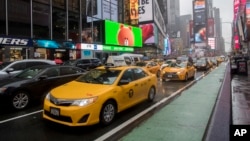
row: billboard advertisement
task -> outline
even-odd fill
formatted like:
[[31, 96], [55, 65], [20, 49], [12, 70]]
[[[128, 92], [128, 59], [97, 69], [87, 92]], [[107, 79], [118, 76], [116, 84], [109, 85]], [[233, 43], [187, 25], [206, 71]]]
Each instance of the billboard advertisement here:
[[195, 11], [197, 9], [204, 9], [205, 7], [205, 0], [195, 0], [194, 3], [194, 7]]
[[206, 26], [204, 25], [198, 25], [200, 26], [195, 26], [194, 30], [195, 36], [195, 42], [198, 43], [205, 42], [206, 40]]
[[138, 27], [135, 27], [128, 25], [107, 20], [105, 20], [104, 23], [104, 31], [105, 41], [104, 41], [106, 45], [114, 45], [123, 46], [138, 47], [142, 47], [142, 29]]
[[194, 12], [194, 17], [195, 25], [201, 25], [206, 23], [206, 13], [204, 8], [200, 9], [195, 9]]
[[[117, 0], [86, 0], [86, 8], [87, 22], [96, 21], [102, 19], [108, 19], [114, 21], [118, 21], [118, 11], [117, 7], [118, 3]], [[91, 16], [92, 14], [93, 18]]]
[[138, 0], [139, 2], [139, 9], [138, 7], [139, 11], [139, 22], [152, 21], [153, 19], [153, 0]]
[[208, 45], [209, 45], [211, 49], [215, 49], [215, 38], [208, 38]]
[[238, 35], [234, 35], [234, 49], [238, 50], [240, 47], [239, 40], [239, 36]]
[[207, 36], [210, 37], [214, 37], [214, 18], [208, 18], [207, 21]]
[[139, 5], [138, 0], [124, 0], [124, 23], [132, 25], [138, 25], [139, 19]]
[[151, 44], [155, 43], [155, 29], [156, 31], [155, 27], [156, 28], [153, 23], [150, 23], [146, 24], [142, 24], [138, 26], [142, 29], [142, 36], [143, 44]]
[[234, 0], [234, 15], [233, 20], [235, 21], [237, 17], [237, 15], [239, 8], [240, 4], [240, 0]]
[[190, 35], [190, 42], [194, 42], [194, 29], [193, 20], [190, 20], [189, 23], [189, 32], [190, 30], [189, 35], [190, 33], [189, 37]]
[[250, 33], [250, 2], [247, 2], [246, 5], [246, 11], [245, 9], [246, 14], [245, 12], [246, 18], [246, 24], [245, 22], [246, 26], [246, 34], [245, 35], [248, 41], [250, 40], [250, 35], [249, 37]]
[[167, 55], [171, 54], [171, 43], [169, 39], [170, 38], [166, 38], [165, 40], [164, 38], [164, 50], [163, 55]]

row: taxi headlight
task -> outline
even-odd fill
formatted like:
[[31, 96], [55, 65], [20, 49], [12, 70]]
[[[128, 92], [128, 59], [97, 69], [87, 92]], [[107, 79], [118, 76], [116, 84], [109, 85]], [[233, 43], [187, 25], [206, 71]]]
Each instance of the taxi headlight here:
[[77, 100], [74, 100], [71, 105], [74, 106], [82, 106], [80, 107], [86, 106], [95, 102], [96, 102], [97, 98], [98, 97], [94, 97], [90, 98]]
[[50, 100], [50, 95], [51, 97], [50, 93], [48, 93], [45, 98], [45, 99]]
[[183, 73], [185, 71], [180, 71], [176, 73], [178, 74], [178, 75]]

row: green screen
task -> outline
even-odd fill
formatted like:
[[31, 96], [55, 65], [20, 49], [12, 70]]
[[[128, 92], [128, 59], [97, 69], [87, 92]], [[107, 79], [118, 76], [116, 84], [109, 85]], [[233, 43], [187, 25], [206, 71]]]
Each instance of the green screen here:
[[103, 49], [103, 51], [113, 51], [126, 52], [134, 52], [134, 48], [129, 47], [115, 46], [105, 46], [104, 44]]
[[142, 32], [141, 28], [123, 24], [107, 20], [105, 20], [105, 44], [110, 45], [126, 46], [137, 47], [142, 47]]

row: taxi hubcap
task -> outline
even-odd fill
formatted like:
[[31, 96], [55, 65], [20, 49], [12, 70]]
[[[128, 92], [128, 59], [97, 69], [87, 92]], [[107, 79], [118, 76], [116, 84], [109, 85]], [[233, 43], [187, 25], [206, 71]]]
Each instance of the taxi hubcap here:
[[104, 120], [107, 122], [109, 122], [113, 120], [115, 111], [113, 110], [115, 110], [113, 105], [111, 104], [107, 104], [109, 105], [105, 106], [103, 113], [104, 117]]

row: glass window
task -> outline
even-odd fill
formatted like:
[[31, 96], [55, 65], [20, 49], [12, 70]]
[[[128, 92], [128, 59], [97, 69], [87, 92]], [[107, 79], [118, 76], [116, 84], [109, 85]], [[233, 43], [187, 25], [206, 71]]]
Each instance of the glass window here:
[[49, 39], [50, 33], [50, 9], [48, 4], [43, 4], [34, 2], [33, 5], [33, 34], [34, 38], [45, 38]]
[[6, 11], [5, 6], [5, 0], [0, 0], [0, 34], [6, 34], [5, 31], [6, 27], [5, 20], [5, 9]]
[[82, 70], [77, 68], [71, 67], [61, 67], [60, 70], [60, 75], [64, 75], [75, 74], [85, 72]]
[[80, 23], [79, 7], [79, 0], [70, 0], [68, 5], [69, 11], [68, 23], [69, 25], [69, 31], [68, 35], [69, 39], [70, 39], [75, 42], [80, 42], [80, 38], [79, 27], [80, 25], [79, 21]]
[[14, 71], [20, 70], [24, 70], [26, 67], [26, 62], [19, 62], [21, 63], [17, 63], [11, 66], [12, 67], [9, 67], [14, 69]]
[[47, 75], [49, 77], [54, 77], [59, 76], [59, 72], [58, 68], [50, 68], [50, 69], [46, 71], [43, 75]]
[[30, 0], [8, 0], [8, 17], [9, 23], [8, 21], [9, 29], [9, 33], [10, 35], [25, 36], [30, 37], [31, 33], [30, 17]]
[[133, 70], [135, 71], [134, 72], [135, 80], [143, 78], [147, 76], [147, 75], [142, 69], [138, 68], [137, 68]]
[[53, 7], [52, 14], [53, 12], [52, 17], [52, 23], [53, 35], [53, 39], [64, 40], [66, 40], [66, 35], [65, 37], [66, 33], [66, 11], [65, 9], [61, 9]]
[[129, 69], [125, 71], [121, 79], [122, 80], [128, 80], [126, 81], [130, 82], [134, 80], [133, 70], [131, 69]]

